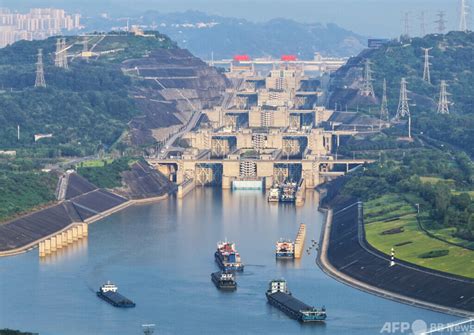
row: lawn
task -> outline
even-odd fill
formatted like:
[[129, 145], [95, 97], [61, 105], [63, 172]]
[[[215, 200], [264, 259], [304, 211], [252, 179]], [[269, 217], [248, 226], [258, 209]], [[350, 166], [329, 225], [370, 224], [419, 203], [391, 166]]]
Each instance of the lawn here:
[[[387, 195], [378, 199], [370, 201], [364, 204], [364, 215], [379, 213], [381, 215], [369, 218], [371, 223], [366, 223], [365, 227], [367, 240], [375, 248], [386, 254], [390, 254], [391, 248], [395, 249], [395, 257], [418, 265], [437, 270], [451, 273], [471, 278], [474, 278], [474, 251], [467, 250], [430, 237], [420, 230], [417, 223], [416, 216], [412, 208], [412, 213], [403, 215], [398, 219], [383, 222], [384, 219], [396, 217], [400, 209], [405, 209], [408, 204], [402, 199], [395, 195]], [[449, 254], [444, 256], [432, 258], [421, 258], [420, 255], [439, 250], [449, 250]], [[450, 241], [455, 238], [450, 237], [449, 232], [441, 231], [438, 233], [449, 235]], [[391, 208], [395, 208], [392, 213]], [[396, 232], [403, 228], [401, 232]], [[393, 233], [386, 233], [389, 231]]]
[[108, 165], [109, 164], [113, 162], [113, 159], [109, 158], [106, 159], [102, 159], [90, 160], [82, 162], [78, 165], [81, 167], [103, 167], [105, 164], [106, 161]]
[[421, 176], [420, 179], [422, 183], [426, 183], [435, 184], [439, 182], [447, 183], [450, 184], [454, 184], [454, 180], [452, 179], [444, 179], [439, 177]]

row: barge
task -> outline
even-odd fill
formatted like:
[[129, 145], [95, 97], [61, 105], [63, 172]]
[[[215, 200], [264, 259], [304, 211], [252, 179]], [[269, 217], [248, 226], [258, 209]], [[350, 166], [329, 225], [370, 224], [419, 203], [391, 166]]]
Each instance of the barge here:
[[287, 284], [285, 280], [272, 280], [269, 285], [269, 289], [267, 290], [266, 295], [268, 302], [282, 311], [290, 317], [303, 323], [312, 322], [324, 322], [327, 316], [325, 308], [323, 307], [319, 309], [308, 305], [293, 297], [287, 288]]
[[241, 261], [241, 258], [235, 247], [235, 243], [224, 241], [226, 242], [219, 242], [217, 245], [217, 250], [215, 253], [215, 260], [218, 265], [222, 271], [244, 271], [244, 265]]
[[211, 274], [211, 278], [214, 283], [218, 289], [225, 290], [236, 290], [237, 286], [237, 282], [235, 281], [234, 276], [232, 272], [223, 271], [219, 271]]
[[112, 305], [116, 307], [125, 308], [131, 308], [136, 306], [136, 304], [130, 300], [118, 293], [118, 287], [109, 281], [107, 283], [101, 286], [98, 292], [97, 291], [97, 296]]
[[290, 240], [280, 239], [280, 240], [276, 242], [276, 249], [275, 254], [277, 259], [294, 259], [294, 243]]

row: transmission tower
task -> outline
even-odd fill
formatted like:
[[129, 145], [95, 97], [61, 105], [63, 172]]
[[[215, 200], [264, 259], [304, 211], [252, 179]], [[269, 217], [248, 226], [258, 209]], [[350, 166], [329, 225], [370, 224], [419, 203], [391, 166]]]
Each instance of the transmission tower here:
[[445, 12], [443, 11], [439, 11], [437, 14], [438, 19], [434, 22], [437, 24], [437, 29], [438, 33], [443, 34], [445, 34], [444, 33], [446, 29], [446, 25]]
[[432, 57], [433, 56], [429, 56], [429, 51], [433, 48], [422, 48], [422, 49], [424, 52], [424, 65], [423, 76], [423, 80], [431, 84], [430, 70], [430, 66], [431, 64], [429, 61], [430, 57]]
[[68, 67], [67, 57], [66, 44], [66, 40], [64, 37], [63, 39], [59, 38], [58, 37], [56, 45], [55, 60], [55, 66], [61, 68], [67, 69]]
[[463, 32], [467, 32], [468, 30], [467, 18], [469, 13], [469, 8], [468, 4], [466, 0], [460, 0], [460, 15], [459, 30]]
[[62, 63], [61, 52], [62, 42], [60, 38], [58, 38], [56, 44], [55, 61], [55, 66], [58, 67], [62, 67]]
[[419, 17], [420, 23], [420, 33], [421, 37], [425, 36], [426, 32], [425, 16], [425, 12], [423, 11], [422, 10]]
[[411, 138], [411, 116], [409, 108], [409, 103], [407, 87], [407, 82], [405, 78], [402, 78], [401, 81], [400, 95], [398, 107], [396, 116], [394, 117], [397, 121], [405, 117], [408, 117], [408, 137]]
[[68, 69], [68, 61], [67, 57], [66, 42], [66, 38], [63, 38], [62, 41], [62, 64], [64, 69]]
[[410, 25], [409, 18], [410, 20], [409, 13], [410, 12], [405, 12], [404, 15], [404, 21], [403, 19], [404, 24], [403, 29], [403, 33], [404, 37], [409, 37], [410, 35]]
[[380, 110], [380, 119], [379, 128], [383, 127], [382, 126], [382, 123], [388, 123], [389, 121], [388, 98], [387, 100], [387, 89], [386, 80], [384, 77], [383, 86], [383, 93], [381, 105]]
[[440, 114], [449, 114], [449, 104], [448, 97], [449, 93], [447, 91], [447, 86], [448, 86], [445, 80], [441, 80], [440, 87], [440, 92], [437, 112]]
[[43, 60], [42, 49], [38, 49], [37, 61], [36, 66], [36, 72], [35, 87], [46, 87], [46, 85], [44, 75], [44, 71]]
[[372, 83], [373, 79], [372, 78], [372, 71], [370, 68], [371, 62], [367, 59], [365, 60], [364, 71], [364, 76], [362, 89], [360, 91], [360, 95], [365, 96], [370, 96], [375, 97], [375, 95]]

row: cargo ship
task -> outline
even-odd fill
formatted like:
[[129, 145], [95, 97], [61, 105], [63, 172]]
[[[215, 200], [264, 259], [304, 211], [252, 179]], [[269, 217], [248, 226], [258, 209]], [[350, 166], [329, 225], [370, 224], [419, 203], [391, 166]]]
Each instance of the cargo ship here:
[[289, 291], [285, 280], [272, 280], [269, 285], [269, 289], [267, 290], [266, 295], [268, 302], [282, 311], [290, 317], [304, 323], [311, 322], [320, 322], [325, 321], [326, 317], [327, 317], [325, 308], [318, 309], [308, 305], [293, 297]]
[[296, 193], [297, 187], [296, 183], [292, 182], [287, 182], [281, 186], [280, 202], [295, 202], [296, 198]]
[[234, 276], [232, 272], [223, 271], [219, 271], [211, 274], [211, 278], [214, 283], [216, 287], [222, 290], [235, 290], [237, 287], [237, 283], [234, 278]]
[[107, 283], [101, 286], [98, 292], [97, 291], [97, 296], [116, 307], [127, 308], [131, 308], [136, 306], [136, 304], [130, 300], [126, 298], [117, 292], [119, 288], [108, 280]]
[[267, 197], [268, 202], [279, 202], [280, 200], [280, 189], [277, 185], [270, 188], [268, 198]]
[[280, 240], [276, 242], [276, 249], [275, 253], [277, 259], [293, 259], [294, 257], [294, 243], [290, 240], [280, 239]]
[[215, 253], [215, 259], [221, 270], [226, 271], [244, 271], [244, 265], [241, 261], [240, 255], [237, 251], [235, 247], [235, 243], [224, 241], [226, 242], [219, 242], [217, 245], [217, 250]]

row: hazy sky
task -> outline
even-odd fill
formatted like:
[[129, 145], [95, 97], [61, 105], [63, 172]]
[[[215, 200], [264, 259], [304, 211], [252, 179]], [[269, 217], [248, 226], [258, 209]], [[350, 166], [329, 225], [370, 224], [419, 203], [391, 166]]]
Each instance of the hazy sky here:
[[420, 30], [420, 22], [419, 18], [421, 11], [425, 11], [427, 32], [434, 30], [435, 14], [440, 10], [446, 10], [449, 29], [455, 29], [457, 25], [459, 0], [285, 0], [241, 0], [237, 1], [231, 0], [0, 0], [0, 6], [19, 9], [23, 10], [30, 7], [54, 6], [79, 11], [85, 15], [92, 15], [101, 12], [108, 12], [112, 15], [121, 16], [137, 14], [150, 9], [166, 12], [192, 9], [225, 16], [241, 17], [254, 21], [260, 21], [278, 17], [284, 17], [307, 22], [334, 22], [341, 26], [362, 34], [373, 36], [398, 36], [402, 30], [402, 18], [405, 12], [410, 12], [410, 23], [412, 34], [416, 35]]

